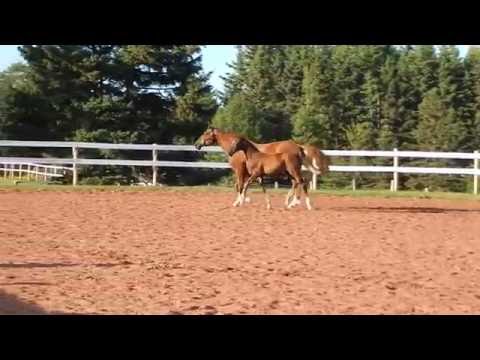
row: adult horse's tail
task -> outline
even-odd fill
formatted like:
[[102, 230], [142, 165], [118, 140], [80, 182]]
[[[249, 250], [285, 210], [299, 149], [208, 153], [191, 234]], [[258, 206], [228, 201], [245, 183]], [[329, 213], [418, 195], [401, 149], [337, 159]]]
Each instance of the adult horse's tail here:
[[318, 175], [326, 175], [329, 171], [329, 165], [331, 165], [331, 161], [321, 150], [314, 146], [310, 145], [301, 145], [302, 150], [305, 155], [304, 159], [303, 164], [307, 168]]

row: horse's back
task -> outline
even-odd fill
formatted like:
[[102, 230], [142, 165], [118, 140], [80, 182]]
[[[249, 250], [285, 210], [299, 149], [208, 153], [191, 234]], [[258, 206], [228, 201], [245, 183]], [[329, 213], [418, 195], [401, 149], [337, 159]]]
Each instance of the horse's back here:
[[275, 154], [284, 153], [295, 153], [299, 151], [299, 147], [294, 141], [290, 140], [286, 140], [284, 141], [279, 141], [265, 144], [261, 144], [261, 151], [265, 153]]

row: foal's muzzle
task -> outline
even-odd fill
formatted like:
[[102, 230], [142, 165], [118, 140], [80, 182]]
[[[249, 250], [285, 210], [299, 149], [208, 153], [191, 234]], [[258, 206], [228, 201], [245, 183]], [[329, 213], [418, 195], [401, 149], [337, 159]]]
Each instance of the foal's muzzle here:
[[197, 150], [200, 150], [202, 148], [202, 144], [198, 143], [194, 145]]

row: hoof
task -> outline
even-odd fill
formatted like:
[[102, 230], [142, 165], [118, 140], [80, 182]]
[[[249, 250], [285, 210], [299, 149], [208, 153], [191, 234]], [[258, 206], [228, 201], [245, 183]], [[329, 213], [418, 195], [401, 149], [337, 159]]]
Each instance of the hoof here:
[[251, 201], [249, 197], [246, 197], [244, 201], [247, 203], [250, 203]]

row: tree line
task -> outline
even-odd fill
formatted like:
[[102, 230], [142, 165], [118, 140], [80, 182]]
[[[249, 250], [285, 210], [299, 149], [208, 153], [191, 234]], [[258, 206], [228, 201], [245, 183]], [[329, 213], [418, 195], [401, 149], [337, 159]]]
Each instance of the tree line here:
[[[208, 83], [209, 75], [204, 72], [201, 61], [201, 45], [162, 46], [140, 45], [26, 45], [19, 48], [25, 63], [13, 65], [0, 75], [0, 137], [4, 139], [29, 140], [62, 140], [149, 143], [191, 143], [210, 122], [223, 129], [240, 132], [258, 141], [271, 141], [292, 138], [299, 142], [313, 144], [325, 149], [387, 149], [438, 151], [472, 151], [480, 148], [480, 50], [473, 46], [465, 58], [461, 58], [456, 46], [330, 45], [257, 45], [237, 46], [237, 56], [224, 80], [226, 89], [218, 96]], [[402, 176], [402, 186], [419, 188], [428, 183], [451, 189], [463, 190], [467, 184], [461, 177]], [[165, 172], [172, 181], [189, 178], [191, 182], [211, 180], [212, 175], [198, 176], [198, 171], [178, 169]], [[336, 186], [344, 185], [351, 175], [331, 174], [331, 182]], [[94, 168], [87, 170], [100, 176], [107, 170], [117, 174], [119, 170]], [[366, 186], [379, 183], [369, 175], [359, 179]], [[199, 158], [194, 154], [166, 154], [169, 158], [182, 157]], [[103, 157], [123, 155], [109, 151], [96, 154]], [[386, 160], [370, 160], [381, 164]]]
[[[389, 149], [436, 151], [471, 151], [480, 149], [480, 49], [472, 47], [465, 58], [460, 58], [458, 47], [425, 45], [412, 46], [374, 45], [299, 46], [249, 45], [239, 46], [236, 60], [230, 66], [232, 71], [224, 78], [226, 90], [222, 98], [222, 105], [214, 117], [214, 123], [221, 127], [245, 133], [254, 138], [264, 141], [292, 138], [300, 142], [314, 144], [324, 149]], [[402, 176], [402, 186], [421, 188], [429, 184], [435, 187], [463, 190], [469, 184], [460, 177], [416, 176]], [[455, 165], [455, 161], [411, 161], [419, 165]], [[383, 184], [370, 176], [362, 176], [364, 185]], [[350, 177], [339, 175], [335, 177], [338, 184]], [[372, 163], [385, 163], [385, 160], [371, 160]]]

